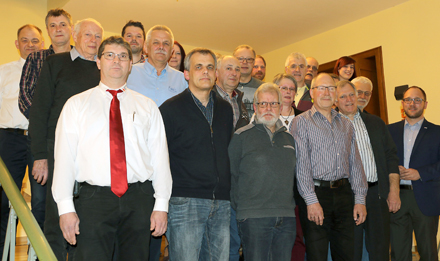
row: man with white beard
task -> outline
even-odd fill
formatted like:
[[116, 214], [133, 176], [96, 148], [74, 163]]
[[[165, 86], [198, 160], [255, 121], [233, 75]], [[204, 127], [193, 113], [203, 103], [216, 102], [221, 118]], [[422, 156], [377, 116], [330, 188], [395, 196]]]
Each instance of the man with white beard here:
[[228, 149], [231, 168], [231, 205], [236, 211], [240, 237], [242, 242], [244, 256], [250, 260], [265, 260], [271, 254], [273, 260], [290, 260], [296, 233], [295, 202], [293, 195], [294, 175], [296, 161], [294, 140], [282, 123], [279, 119], [281, 108], [281, 95], [278, 85], [271, 83], [264, 83], [255, 92], [253, 105], [256, 116], [255, 121], [237, 130], [232, 139]]
[[357, 77], [351, 81], [355, 86], [357, 91], [357, 101], [358, 107], [361, 111], [362, 112], [367, 112], [363, 110], [365, 109], [365, 108], [368, 104], [371, 98], [373, 87], [371, 80], [363, 76], [358, 76], [360, 77]]

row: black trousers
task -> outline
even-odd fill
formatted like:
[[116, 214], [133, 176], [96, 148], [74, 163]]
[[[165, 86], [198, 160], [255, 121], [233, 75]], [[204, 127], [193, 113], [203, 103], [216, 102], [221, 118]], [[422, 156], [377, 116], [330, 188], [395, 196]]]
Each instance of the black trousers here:
[[354, 200], [352, 191], [349, 183], [337, 188], [327, 188], [315, 187], [315, 192], [317, 196], [324, 213], [324, 222], [322, 226], [319, 226], [315, 223], [307, 219], [307, 207], [303, 199], [299, 200], [300, 217], [305, 239], [307, 258], [310, 261], [326, 261], [328, 254], [328, 245], [330, 241], [331, 254], [333, 261], [352, 261], [354, 258], [354, 224], [353, 214]]
[[[120, 198], [113, 193], [110, 187], [91, 186], [86, 183], [82, 185], [79, 196], [74, 202], [76, 211], [80, 220], [79, 228], [81, 233], [77, 236], [77, 246], [75, 252], [75, 261], [90, 260], [148, 260], [150, 236], [150, 217], [153, 209], [154, 203], [152, 183], [149, 181], [142, 183], [138, 182], [130, 185], [125, 194]], [[117, 253], [119, 256], [114, 258], [113, 255], [116, 244], [118, 249]]]
[[412, 246], [412, 234], [414, 230], [417, 243], [417, 249], [420, 255], [420, 261], [438, 261], [436, 237], [438, 228], [439, 216], [426, 216], [422, 214], [415, 200], [414, 193], [412, 190], [408, 190], [400, 189], [401, 209], [397, 212], [391, 215], [391, 260], [396, 261], [412, 261], [412, 254], [411, 250]]
[[366, 246], [369, 256], [369, 260], [374, 261], [389, 261], [390, 231], [390, 215], [388, 205], [386, 200], [388, 195], [383, 195], [379, 198], [379, 186], [377, 185], [369, 188], [366, 200], [367, 217], [365, 222], [359, 226], [355, 226], [355, 239], [354, 243], [355, 247], [354, 249], [355, 261], [362, 261], [363, 237], [363, 233], [365, 229], [365, 238]]

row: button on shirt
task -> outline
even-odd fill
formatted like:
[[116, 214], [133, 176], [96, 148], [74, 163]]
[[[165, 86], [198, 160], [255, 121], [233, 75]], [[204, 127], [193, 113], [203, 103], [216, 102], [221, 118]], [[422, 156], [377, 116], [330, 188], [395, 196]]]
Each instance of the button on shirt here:
[[355, 131], [358, 148], [362, 162], [365, 174], [368, 182], [376, 182], [378, 179], [377, 174], [377, 170], [373, 152], [368, 132], [364, 123], [360, 115], [359, 110], [354, 116], [353, 122], [350, 118], [343, 114], [341, 114], [343, 117], [351, 121], [354, 127]]
[[0, 128], [12, 128], [28, 130], [28, 121], [19, 110], [18, 100], [20, 79], [22, 71], [23, 66], [26, 61], [22, 58], [18, 59], [20, 60], [9, 63], [0, 66]]
[[172, 68], [168, 65], [163, 69], [160, 76], [157, 75], [157, 71], [155, 67], [149, 63], [147, 58], [145, 63], [133, 65], [132, 70], [128, 78], [127, 83], [131, 89], [144, 95], [151, 99], [159, 106], [168, 99], [182, 92], [186, 88], [188, 87], [188, 84], [184, 77], [183, 73]]
[[338, 180], [344, 178], [348, 178], [355, 197], [355, 204], [365, 204], [365, 199], [368, 187], [361, 160], [356, 142], [355, 131], [352, 124], [338, 113], [332, 109], [331, 114], [332, 121], [330, 123], [326, 117], [316, 110], [315, 105], [311, 109], [295, 117], [292, 123], [293, 136], [294, 136], [297, 154], [297, 169], [298, 189], [300, 194], [304, 199], [307, 205], [319, 203], [316, 195], [314, 189], [315, 188], [313, 179], [332, 181]]
[[[413, 125], [410, 125], [405, 119], [404, 132], [404, 166], [405, 168], [409, 168], [409, 164], [412, 151], [414, 144], [422, 124], [424, 120], [424, 118], [419, 121]], [[412, 185], [411, 180], [400, 180], [400, 184], [408, 185]]]
[[[110, 163], [109, 124], [109, 112], [112, 95], [106, 91], [108, 87], [101, 82], [98, 86], [74, 96], [69, 99], [64, 106], [57, 125], [55, 143], [55, 162], [54, 177], [52, 189], [54, 198], [57, 204], [60, 215], [75, 211], [72, 197], [74, 181], [85, 182], [91, 185], [110, 187], [111, 183]], [[151, 180], [155, 193], [155, 211], [168, 211], [168, 202], [171, 194], [172, 182], [169, 164], [169, 158], [165, 131], [161, 115], [158, 108], [152, 100], [123, 86], [123, 92], [118, 94], [123, 125], [127, 165], [127, 179], [129, 184]]]

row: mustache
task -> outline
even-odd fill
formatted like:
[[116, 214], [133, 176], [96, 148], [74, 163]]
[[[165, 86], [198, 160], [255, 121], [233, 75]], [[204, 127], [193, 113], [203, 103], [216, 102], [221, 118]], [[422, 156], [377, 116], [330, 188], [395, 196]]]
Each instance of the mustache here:
[[154, 53], [156, 54], [160, 53], [161, 54], [165, 54], [166, 55], [167, 54], [166, 51], [162, 50], [155, 50]]

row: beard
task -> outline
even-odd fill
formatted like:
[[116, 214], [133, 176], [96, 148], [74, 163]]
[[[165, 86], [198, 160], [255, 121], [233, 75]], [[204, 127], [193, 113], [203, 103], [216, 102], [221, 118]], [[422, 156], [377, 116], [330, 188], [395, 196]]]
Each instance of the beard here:
[[424, 111], [422, 108], [421, 110], [417, 111], [416, 110], [413, 114], [409, 114], [412, 113], [407, 110], [404, 110], [406, 116], [411, 119], [416, 119], [422, 116]]
[[141, 53], [143, 48], [139, 45], [137, 46], [131, 46], [132, 52], [134, 54], [136, 54]]
[[[278, 120], [278, 117], [274, 114], [276, 113], [271, 112], [267, 112], [262, 115], [258, 115], [258, 113], [256, 114], [257, 122], [258, 123], [266, 125], [268, 127], [273, 127]], [[264, 117], [266, 115], [271, 115], [272, 117], [272, 118], [268, 120]]]

